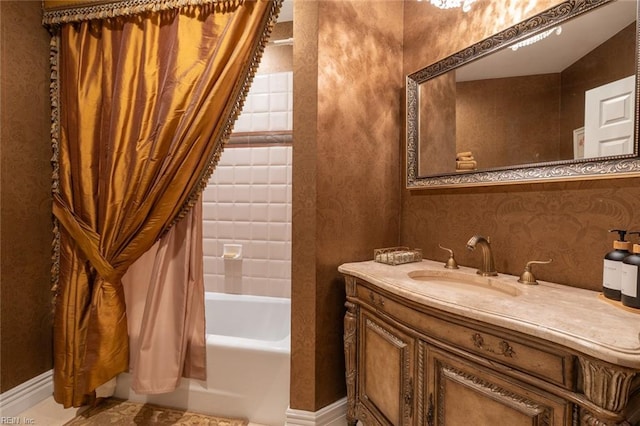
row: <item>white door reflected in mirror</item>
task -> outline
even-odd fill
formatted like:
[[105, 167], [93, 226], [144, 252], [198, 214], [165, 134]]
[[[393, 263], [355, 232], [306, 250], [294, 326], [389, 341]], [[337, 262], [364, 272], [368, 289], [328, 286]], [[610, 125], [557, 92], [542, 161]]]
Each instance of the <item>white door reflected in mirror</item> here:
[[595, 157], [603, 157], [630, 154], [634, 152], [635, 99], [635, 76], [630, 76], [585, 92], [585, 122], [584, 145], [584, 157], [588, 158]]

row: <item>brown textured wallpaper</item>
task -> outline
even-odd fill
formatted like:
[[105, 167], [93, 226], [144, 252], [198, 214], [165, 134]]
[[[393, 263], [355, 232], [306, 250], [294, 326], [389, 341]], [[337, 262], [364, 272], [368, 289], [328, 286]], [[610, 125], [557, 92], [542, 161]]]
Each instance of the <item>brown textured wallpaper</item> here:
[[50, 304], [51, 210], [50, 190], [51, 180], [49, 122], [49, 35], [41, 25], [41, 1], [0, 1], [0, 175], [1, 197], [0, 220], [0, 290], [1, 294], [0, 335], [1, 359], [0, 392], [4, 392], [52, 368]]
[[[456, 154], [461, 151], [456, 151], [456, 134], [457, 130], [456, 113], [456, 85], [454, 73], [446, 73], [420, 86], [419, 100], [420, 104], [420, 111], [429, 111], [428, 119], [419, 121], [420, 148], [419, 157], [418, 171], [421, 176], [456, 172]], [[428, 159], [431, 161], [419, 161], [422, 159]]]
[[[458, 151], [471, 151], [478, 163], [478, 168], [487, 168], [559, 160], [559, 144], [560, 74], [542, 74], [540, 75], [482, 80], [457, 83], [456, 97], [456, 138]], [[570, 138], [565, 141], [572, 151], [573, 142]]]
[[[475, 267], [480, 263], [479, 253], [465, 250], [465, 243], [476, 233], [491, 236], [497, 271], [518, 275], [522, 272], [527, 261], [553, 258], [553, 264], [537, 266], [534, 271], [538, 278], [571, 286], [597, 290], [601, 288], [602, 258], [610, 250], [614, 237], [606, 231], [616, 227], [640, 229], [640, 178], [500, 186], [470, 189], [402, 191], [401, 243], [423, 248], [425, 257], [445, 261], [446, 253], [438, 247], [438, 243], [453, 248], [460, 264]], [[441, 11], [425, 2], [406, 2], [405, 7], [405, 72], [411, 72], [457, 51], [466, 46], [484, 38], [497, 31], [560, 2], [538, 1], [533, 8], [529, 2], [515, 0], [477, 1], [468, 14], [453, 10]]]
[[307, 1], [294, 3], [294, 86], [292, 324], [291, 408], [315, 411], [345, 396], [342, 326], [344, 311], [344, 283], [336, 268], [344, 262], [371, 258], [373, 248], [396, 244], [399, 232], [400, 162], [399, 154], [402, 86], [402, 3], [383, 1], [356, 1]]

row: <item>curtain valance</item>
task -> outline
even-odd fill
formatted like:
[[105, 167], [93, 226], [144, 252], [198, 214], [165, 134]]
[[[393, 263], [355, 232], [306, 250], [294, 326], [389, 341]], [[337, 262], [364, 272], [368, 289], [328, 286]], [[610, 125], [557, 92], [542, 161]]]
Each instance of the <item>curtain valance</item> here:
[[221, 10], [237, 6], [243, 0], [43, 0], [43, 25], [53, 25], [99, 19], [105, 19], [123, 16], [130, 16], [148, 12], [152, 12], [196, 6], [212, 5]]

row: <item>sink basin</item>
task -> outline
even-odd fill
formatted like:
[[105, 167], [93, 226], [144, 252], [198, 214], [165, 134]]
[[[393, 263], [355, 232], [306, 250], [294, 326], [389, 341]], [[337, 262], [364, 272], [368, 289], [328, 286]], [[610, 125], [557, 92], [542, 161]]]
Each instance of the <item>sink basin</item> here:
[[427, 283], [445, 286], [449, 288], [454, 288], [466, 291], [474, 290], [481, 292], [488, 291], [495, 292], [510, 296], [519, 296], [520, 290], [516, 285], [511, 283], [500, 277], [487, 277], [454, 271], [424, 270], [416, 270], [408, 273], [408, 275], [411, 279]]

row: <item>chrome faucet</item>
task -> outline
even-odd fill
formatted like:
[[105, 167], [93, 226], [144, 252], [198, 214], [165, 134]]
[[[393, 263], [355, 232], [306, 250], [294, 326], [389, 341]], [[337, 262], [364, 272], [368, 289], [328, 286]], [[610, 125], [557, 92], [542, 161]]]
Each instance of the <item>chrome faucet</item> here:
[[498, 274], [495, 268], [492, 252], [491, 250], [489, 238], [479, 235], [474, 235], [467, 243], [467, 249], [472, 250], [476, 249], [476, 245], [480, 247], [482, 251], [482, 263], [481, 268], [477, 270], [477, 274], [484, 276], [497, 276]]

